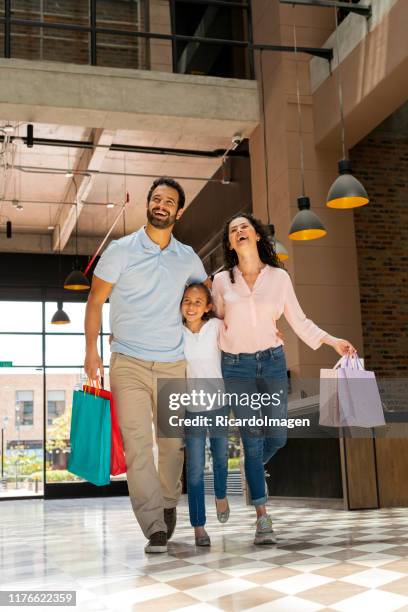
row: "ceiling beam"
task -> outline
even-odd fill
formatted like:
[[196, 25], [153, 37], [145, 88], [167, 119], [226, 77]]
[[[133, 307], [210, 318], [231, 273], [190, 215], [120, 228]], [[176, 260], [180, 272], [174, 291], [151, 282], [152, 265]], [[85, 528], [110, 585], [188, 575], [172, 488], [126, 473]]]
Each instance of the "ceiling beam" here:
[[[69, 184], [65, 192], [59, 214], [53, 234], [52, 246], [54, 251], [63, 250], [67, 243], [73, 231], [82, 211], [83, 207], [90, 192], [95, 178], [94, 173], [100, 170], [114, 138], [115, 130], [93, 129], [91, 139], [94, 145], [93, 149], [83, 151], [76, 167], [72, 169], [74, 173], [74, 177], [69, 180]], [[71, 203], [76, 201], [76, 206]]]
[[[214, 149], [210, 150], [188, 149], [150, 146], [121, 144], [122, 143], [113, 143], [109, 148], [110, 151], [159, 155], [197, 157], [212, 158], [217, 157], [222, 158], [226, 156], [241, 157], [249, 157], [249, 152], [245, 146], [240, 148], [239, 150], [230, 148], [226, 149]], [[67, 140], [48, 138], [39, 138], [33, 137], [34, 146], [58, 147], [65, 148], [92, 149], [96, 146], [90, 141]], [[27, 137], [11, 137], [9, 142], [18, 141], [22, 141], [25, 145], [27, 142]], [[0, 143], [4, 142], [4, 138], [0, 133]]]

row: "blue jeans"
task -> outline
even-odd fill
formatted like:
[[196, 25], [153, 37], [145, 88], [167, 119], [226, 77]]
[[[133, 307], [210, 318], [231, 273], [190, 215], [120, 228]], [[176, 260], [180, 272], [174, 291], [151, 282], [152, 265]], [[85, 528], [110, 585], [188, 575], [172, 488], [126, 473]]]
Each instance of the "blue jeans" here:
[[[228, 466], [228, 427], [217, 426], [213, 425], [212, 427], [198, 426], [185, 427], [185, 441], [187, 460], [187, 488], [190, 520], [192, 527], [204, 526], [206, 522], [204, 484], [205, 452], [207, 432], [208, 429], [212, 457], [214, 480], [214, 491], [216, 499], [222, 499], [226, 497]], [[186, 411], [185, 418], [192, 418], [200, 415], [212, 418], [214, 423], [216, 415], [228, 416], [229, 408], [222, 408], [217, 410], [195, 413]]]
[[[238, 354], [222, 353], [222, 371], [226, 389], [230, 393], [244, 394], [256, 399], [261, 394], [275, 395], [277, 405], [261, 405], [255, 409], [245, 403], [232, 401], [232, 407], [236, 418], [265, 417], [277, 419], [287, 419], [287, 395], [288, 391], [286, 362], [283, 348], [280, 346], [255, 353], [242, 353]], [[287, 427], [273, 426], [247, 425], [239, 428], [244, 449], [245, 463], [245, 471], [253, 505], [263, 505], [266, 501], [264, 466], [275, 453], [287, 443]]]

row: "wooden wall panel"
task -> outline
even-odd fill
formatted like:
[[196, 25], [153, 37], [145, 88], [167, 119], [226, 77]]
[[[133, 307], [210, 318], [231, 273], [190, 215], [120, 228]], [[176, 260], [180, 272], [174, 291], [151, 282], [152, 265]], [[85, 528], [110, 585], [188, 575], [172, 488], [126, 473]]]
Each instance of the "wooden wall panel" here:
[[361, 438], [341, 438], [340, 444], [344, 498], [345, 507], [350, 510], [360, 509], [379, 508], [376, 472], [376, 462], [374, 442], [373, 439]]
[[[382, 507], [408, 506], [408, 437], [402, 438], [397, 438], [385, 437], [383, 438], [377, 438], [375, 442], [377, 461], [378, 481], [380, 505]], [[400, 431], [403, 427], [407, 428], [406, 424], [397, 424]], [[399, 436], [403, 432], [399, 431]]]

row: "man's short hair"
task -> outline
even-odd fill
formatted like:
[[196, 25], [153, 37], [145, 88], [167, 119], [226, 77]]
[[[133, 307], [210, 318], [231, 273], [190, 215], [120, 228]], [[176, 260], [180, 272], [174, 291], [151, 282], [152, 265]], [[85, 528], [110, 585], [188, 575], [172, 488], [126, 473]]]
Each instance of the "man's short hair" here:
[[161, 185], [165, 185], [172, 188], [176, 190], [178, 194], [178, 209], [183, 208], [185, 203], [185, 193], [183, 189], [179, 183], [173, 179], [169, 177], [163, 176], [156, 179], [153, 183], [149, 190], [147, 198], [147, 202], [149, 203], [153, 192], [157, 187]]

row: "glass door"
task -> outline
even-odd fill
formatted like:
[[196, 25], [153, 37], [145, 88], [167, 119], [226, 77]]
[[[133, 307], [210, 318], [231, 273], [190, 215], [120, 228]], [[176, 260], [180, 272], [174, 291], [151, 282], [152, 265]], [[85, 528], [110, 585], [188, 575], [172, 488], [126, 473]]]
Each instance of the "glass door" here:
[[70, 453], [70, 426], [71, 420], [73, 391], [81, 389], [86, 380], [83, 370], [83, 364], [85, 352], [84, 320], [86, 303], [65, 302], [63, 308], [70, 320], [69, 324], [59, 325], [51, 324], [52, 317], [57, 308], [57, 304], [53, 302], [46, 302], [45, 307], [45, 327], [44, 332], [45, 344], [44, 348], [45, 356], [45, 403], [46, 425], [46, 460], [45, 471], [47, 495], [54, 496], [52, 489], [61, 489], [61, 485], [68, 485], [84, 481], [68, 471], [68, 461]]
[[[84, 321], [86, 302], [65, 302], [63, 307], [71, 322], [65, 325], [50, 324], [57, 307], [57, 302], [0, 301], [0, 499], [29, 496], [60, 497], [127, 494], [126, 476], [113, 477], [110, 487], [96, 487], [71, 474], [67, 469], [70, 452], [70, 431], [73, 391], [81, 388], [86, 381], [83, 369], [85, 350]], [[105, 304], [103, 311], [103, 325], [97, 346], [105, 365], [105, 388], [109, 390], [109, 364], [110, 354], [109, 331], [109, 305]]]
[[44, 392], [42, 332], [43, 306], [41, 302], [22, 302], [0, 301], [0, 479], [0, 498], [42, 496], [44, 491], [44, 430], [43, 407]]

